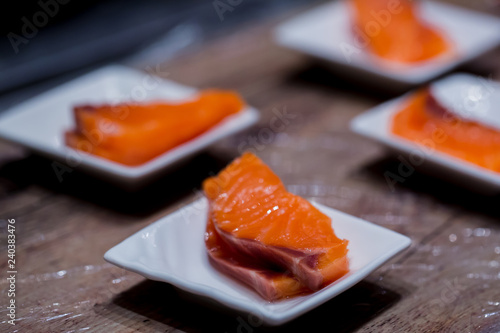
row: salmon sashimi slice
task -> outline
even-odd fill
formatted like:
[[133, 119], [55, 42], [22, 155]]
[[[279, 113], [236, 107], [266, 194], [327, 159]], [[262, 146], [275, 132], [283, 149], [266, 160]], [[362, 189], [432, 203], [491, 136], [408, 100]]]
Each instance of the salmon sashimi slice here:
[[359, 38], [364, 37], [365, 42], [373, 53], [387, 60], [402, 63], [412, 63], [427, 60], [433, 58], [451, 50], [451, 46], [442, 33], [421, 19], [418, 9], [418, 4], [410, 0], [395, 1], [391, 0], [351, 0], [356, 31]]
[[495, 129], [476, 122], [464, 119], [446, 109], [425, 89], [413, 95], [393, 118], [391, 129], [394, 134], [414, 142], [439, 151], [496, 172], [500, 172], [500, 132]]
[[211, 207], [210, 216], [219, 235], [234, 251], [250, 257], [262, 264], [270, 264], [275, 265], [291, 273], [304, 285], [313, 290], [317, 290], [343, 276], [349, 271], [347, 253], [348, 241], [339, 239], [333, 231], [330, 218], [322, 213], [306, 200], [287, 191], [280, 179], [261, 160], [251, 153], [245, 153], [217, 175], [204, 181], [203, 188]]
[[206, 246], [210, 260], [220, 271], [237, 279], [251, 287], [266, 300], [273, 301], [310, 292], [310, 290], [301, 284], [298, 280], [288, 273], [278, 271], [268, 267], [257, 264], [250, 259], [232, 250], [228, 246], [221, 238], [217, 232], [212, 221], [209, 219], [205, 236]]
[[196, 99], [182, 103], [170, 104], [157, 102], [149, 104], [128, 104], [75, 107], [74, 112], [76, 126], [75, 130], [68, 131], [65, 136], [67, 145], [71, 147], [127, 165], [139, 165], [169, 150], [198, 136], [219, 123], [225, 118], [242, 110], [244, 106], [242, 99], [234, 92], [215, 90], [208, 90], [200, 94]]

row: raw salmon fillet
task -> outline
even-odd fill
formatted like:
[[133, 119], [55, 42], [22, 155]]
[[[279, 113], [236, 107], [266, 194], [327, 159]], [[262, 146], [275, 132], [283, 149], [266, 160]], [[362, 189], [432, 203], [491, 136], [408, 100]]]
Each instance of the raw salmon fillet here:
[[358, 36], [365, 38], [370, 50], [377, 55], [388, 60], [401, 63], [413, 63], [430, 59], [451, 50], [451, 45], [439, 31], [425, 22], [420, 16], [418, 9], [418, 5], [415, 1], [407, 0], [396, 1], [392, 0], [351, 0], [353, 11], [354, 22]]
[[228, 116], [236, 113], [243, 109], [244, 103], [238, 95], [232, 92], [215, 90], [209, 90], [201, 93], [199, 97], [194, 100], [182, 103], [172, 104], [161, 102], [146, 104], [128, 104], [75, 107], [74, 112], [76, 126], [74, 130], [66, 132], [65, 139], [68, 146], [117, 162], [127, 165], [139, 165], [171, 149], [192, 139], [213, 127]]
[[222, 239], [217, 232], [212, 221], [209, 219], [205, 236], [205, 243], [211, 261], [220, 271], [237, 279], [251, 287], [266, 300], [273, 301], [309, 292], [310, 290], [304, 286], [295, 278], [289, 273], [277, 270], [275, 268], [257, 264], [252, 260], [232, 250]]
[[394, 117], [392, 123], [392, 132], [399, 136], [425, 146], [497, 172], [500, 172], [500, 132], [495, 129], [487, 127], [481, 124], [463, 119], [442, 107], [436, 99], [425, 89], [414, 94]]
[[274, 265], [289, 272], [305, 286], [312, 290], [317, 290], [338, 279], [348, 272], [347, 241], [339, 239], [333, 231], [330, 218], [323, 214], [305, 199], [288, 192], [278, 177], [259, 159], [251, 153], [245, 153], [217, 175], [204, 181], [203, 188], [210, 204], [210, 219], [221, 238], [233, 251], [251, 258], [260, 265]]

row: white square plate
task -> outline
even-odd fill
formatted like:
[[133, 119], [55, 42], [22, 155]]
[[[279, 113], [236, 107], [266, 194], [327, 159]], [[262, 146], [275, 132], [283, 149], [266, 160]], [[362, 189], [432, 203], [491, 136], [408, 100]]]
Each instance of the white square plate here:
[[[404, 104], [414, 92], [410, 92], [402, 96], [384, 103], [367, 111], [353, 119], [350, 124], [351, 130], [359, 134], [377, 141], [402, 154], [406, 161], [410, 162], [410, 156], [415, 156], [413, 160], [418, 161], [413, 167], [419, 167], [421, 162], [423, 167], [431, 167], [432, 171], [437, 172], [444, 178], [461, 184], [471, 189], [488, 194], [497, 193], [500, 188], [500, 174], [447, 154], [424, 147], [414, 142], [392, 134], [390, 129], [394, 115], [401, 110]], [[458, 73], [431, 84], [438, 85], [449, 93], [449, 88], [456, 85], [457, 81], [464, 81], [464, 77], [469, 79], [464, 83], [470, 82], [471, 75]], [[477, 77], [477, 85], [482, 85], [482, 82], [487, 82], [489, 89], [497, 88], [491, 93], [500, 94], [500, 84]], [[451, 98], [460, 101], [455, 93]], [[476, 111], [481, 113], [481, 109]], [[498, 115], [497, 111], [494, 116]]]
[[349, 240], [349, 246], [350, 272], [339, 280], [319, 291], [309, 295], [275, 302], [267, 302], [252, 290], [233, 279], [221, 273], [210, 264], [204, 242], [208, 202], [203, 198], [171, 214], [160, 219], [109, 250], [103, 258], [118, 266], [138, 273], [150, 279], [169, 283], [185, 291], [210, 298], [234, 310], [251, 313], [259, 317], [268, 325], [279, 325], [291, 320], [320, 305], [354, 285], [392, 257], [409, 246], [411, 242], [409, 238], [392, 231], [325, 206], [315, 203], [316, 207], [331, 218], [333, 227], [338, 236]]
[[304, 13], [278, 26], [275, 31], [275, 38], [279, 44], [326, 61], [335, 67], [344, 71], [348, 69], [350, 75], [356, 75], [379, 84], [382, 78], [384, 82], [400, 88], [405, 88], [426, 82], [439, 75], [492, 49], [500, 43], [500, 19], [495, 17], [455, 6], [436, 2], [426, 1], [421, 2], [421, 13], [423, 18], [439, 29], [445, 34], [455, 47], [454, 54], [444, 55], [431, 60], [408, 66], [396, 65], [371, 54], [369, 50], [356, 53], [350, 57], [346, 57], [341, 47], [348, 44], [354, 45], [350, 19], [350, 9], [345, 1], [337, 1], [322, 5]]
[[204, 149], [218, 140], [242, 130], [256, 123], [259, 117], [258, 111], [248, 106], [243, 111], [229, 117], [205, 133], [139, 166], [127, 166], [79, 151], [67, 147], [64, 142], [64, 131], [74, 127], [73, 106], [80, 104], [97, 104], [133, 101], [142, 102], [159, 100], [178, 101], [189, 98], [196, 94], [196, 89], [129, 68], [120, 66], [107, 66], [83, 76], [33, 98], [7, 111], [0, 119], [0, 137], [62, 162], [73, 168], [82, 168], [109, 179], [129, 184], [134, 184]]

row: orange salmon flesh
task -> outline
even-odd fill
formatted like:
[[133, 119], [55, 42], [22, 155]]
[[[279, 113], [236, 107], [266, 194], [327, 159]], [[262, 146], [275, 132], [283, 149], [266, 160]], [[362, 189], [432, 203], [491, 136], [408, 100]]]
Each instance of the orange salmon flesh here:
[[349, 0], [353, 11], [353, 20], [355, 33], [373, 53], [382, 58], [395, 62], [405, 64], [418, 62], [430, 59], [445, 53], [451, 50], [451, 46], [442, 33], [427, 23], [420, 17], [416, 1], [404, 0], [399, 1], [389, 0]]
[[497, 130], [472, 121], [462, 119], [448, 112], [436, 112], [429, 103], [431, 97], [426, 89], [413, 95], [393, 118], [391, 129], [394, 134], [417, 143], [423, 145], [496, 172], [500, 172], [500, 134]]
[[242, 110], [244, 106], [242, 99], [235, 93], [226, 91], [209, 90], [201, 93], [197, 99], [183, 103], [169, 104], [162, 102], [143, 104], [129, 104], [74, 107], [74, 113], [76, 128], [65, 133], [65, 141], [68, 146], [126, 165], [133, 166], [140, 165], [202, 134], [229, 116]]
[[245, 153], [217, 175], [204, 181], [203, 188], [210, 205], [209, 221], [213, 221], [214, 229], [228, 248], [260, 266], [272, 266], [279, 270], [289, 272], [304, 286], [311, 290], [318, 290], [343, 276], [349, 271], [347, 253], [348, 240], [339, 239], [332, 228], [330, 218], [321, 212], [306, 200], [287, 191], [285, 187], [276, 174], [256, 156], [250, 153]]

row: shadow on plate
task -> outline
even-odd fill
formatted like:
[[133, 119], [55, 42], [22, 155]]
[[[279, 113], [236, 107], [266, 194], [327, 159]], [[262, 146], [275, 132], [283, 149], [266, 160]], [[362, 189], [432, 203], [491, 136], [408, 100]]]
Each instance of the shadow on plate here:
[[347, 92], [347, 93], [373, 99], [381, 103], [386, 100], [397, 96], [401, 93], [385, 89], [384, 85], [374, 85], [349, 75], [348, 71], [343, 72], [341, 71], [337, 72], [332, 70], [330, 66], [319, 60], [313, 60], [305, 66], [290, 74], [287, 79], [291, 83], [295, 83], [311, 85], [315, 89], [329, 90], [333, 89], [339, 91]]
[[[493, 217], [500, 217], [500, 212], [498, 209], [498, 203], [500, 198], [500, 194], [486, 194], [471, 190], [436, 176], [440, 173], [431, 174], [431, 170], [419, 170], [415, 169], [408, 177], [403, 177], [393, 185], [396, 192], [400, 188], [407, 189], [422, 194], [433, 197], [442, 203], [456, 207], [458, 209], [467, 210]], [[386, 179], [386, 174], [391, 173], [398, 176], [401, 163], [396, 157], [391, 155], [383, 159], [374, 162], [359, 169], [359, 172], [365, 172], [375, 180], [381, 182], [381, 186], [385, 186], [387, 191], [391, 191], [391, 186]]]
[[[458, 67], [456, 71], [463, 72], [467, 72], [488, 78], [494, 79], [492, 71], [498, 71], [498, 60], [500, 56], [500, 46], [497, 47], [470, 61]], [[498, 81], [498, 76], [496, 78]]]
[[[357, 75], [353, 75], [352, 70], [343, 67], [337, 68], [333, 67], [330, 63], [316, 59], [311, 58], [304, 67], [300, 68], [287, 78], [288, 81], [311, 85], [316, 89], [332, 89], [346, 92], [350, 94], [371, 98], [380, 103], [389, 99], [394, 98], [410, 90], [418, 88], [418, 86], [414, 86], [400, 87], [396, 84], [386, 84], [380, 80], [374, 79], [368, 80], [363, 74]], [[486, 77], [492, 77], [492, 70], [496, 69], [498, 56], [500, 53], [500, 47], [499, 47], [483, 55], [479, 58], [461, 65], [451, 72], [447, 72], [433, 79], [435, 81], [449, 75], [453, 72], [467, 72]], [[422, 86], [428, 83], [423, 83]]]
[[0, 168], [0, 181], [7, 184], [7, 187], [13, 191], [19, 190], [31, 185], [39, 185], [53, 192], [69, 195], [121, 213], [140, 216], [147, 215], [193, 193], [205, 178], [218, 172], [231, 160], [232, 156], [227, 158], [218, 156], [208, 153], [202, 153], [185, 162], [150, 184], [135, 191], [129, 191], [93, 177], [85, 173], [74, 170], [70, 173], [65, 174], [62, 182], [59, 181], [51, 165], [52, 160], [35, 155], [30, 155], [25, 158], [5, 163]]
[[101, 309], [95, 310], [101, 315], [118, 322], [128, 321], [130, 325], [137, 327], [142, 325], [131, 320], [131, 313], [145, 317], [142, 321], [145, 325], [161, 325], [155, 327], [164, 329], [171, 327], [188, 332], [260, 332], [321, 331], [326, 327], [335, 327], [335, 332], [350, 332], [362, 326], [379, 314], [398, 302], [401, 298], [400, 294], [369, 282], [363, 281], [326, 303], [293, 321], [278, 327], [264, 327], [257, 317], [247, 314], [230, 314], [213, 309], [188, 300], [184, 297], [185, 293], [165, 283], [146, 280], [122, 293]]

